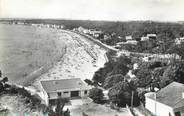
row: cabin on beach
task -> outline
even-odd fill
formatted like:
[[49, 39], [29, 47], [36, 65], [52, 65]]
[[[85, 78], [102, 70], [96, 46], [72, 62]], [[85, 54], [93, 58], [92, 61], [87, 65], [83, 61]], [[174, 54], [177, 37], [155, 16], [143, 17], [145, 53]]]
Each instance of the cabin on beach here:
[[46, 101], [46, 104], [49, 104], [49, 102], [53, 102], [54, 101], [61, 97], [62, 98], [67, 98], [71, 99], [76, 98], [80, 98], [87, 97], [90, 89], [92, 88], [85, 83], [79, 78], [71, 78], [73, 79], [68, 79], [52, 80], [45, 80], [41, 81], [41, 85], [42, 85]]

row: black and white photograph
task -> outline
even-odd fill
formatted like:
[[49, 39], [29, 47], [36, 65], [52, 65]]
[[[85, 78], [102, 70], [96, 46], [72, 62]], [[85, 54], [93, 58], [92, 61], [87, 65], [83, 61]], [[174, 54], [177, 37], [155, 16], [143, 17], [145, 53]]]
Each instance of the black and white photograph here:
[[0, 0], [0, 116], [184, 116], [184, 12], [184, 0]]

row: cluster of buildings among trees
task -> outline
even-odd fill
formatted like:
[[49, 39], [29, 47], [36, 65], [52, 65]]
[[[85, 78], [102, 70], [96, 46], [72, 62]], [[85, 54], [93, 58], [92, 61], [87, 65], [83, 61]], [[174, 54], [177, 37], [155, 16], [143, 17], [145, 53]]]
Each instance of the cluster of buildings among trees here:
[[[72, 29], [75, 31], [93, 36], [95, 38], [105, 44], [110, 45], [121, 50], [127, 50], [131, 52], [149, 53], [162, 54], [177, 54], [181, 56], [182, 56], [182, 51], [181, 53], [182, 48], [182, 44], [184, 44], [182, 33], [183, 32], [176, 32], [173, 30], [165, 31], [161, 30], [164, 32], [158, 32], [158, 34], [154, 33], [150, 33], [154, 31], [147, 31], [143, 33], [141, 31], [139, 34], [129, 34], [122, 36], [116, 32], [117, 31], [112, 32], [108, 32], [103, 30], [98, 29], [87, 29], [83, 27], [80, 26], [80, 27]], [[173, 34], [175, 32], [176, 33], [177, 33], [175, 37]], [[170, 32], [170, 31], [174, 31], [174, 32]], [[136, 32], [138, 33], [140, 31]]]
[[[92, 80], [92, 84], [96, 84], [108, 90], [108, 94], [109, 98], [112, 108], [125, 106], [127, 104], [131, 106], [133, 105], [136, 106], [141, 102], [145, 105], [146, 110], [148, 110], [152, 115], [156, 115], [160, 116], [165, 115], [178, 116], [183, 115], [183, 110], [184, 104], [180, 102], [183, 100], [182, 96], [184, 91], [182, 90], [184, 82], [183, 78], [184, 72], [184, 65], [182, 60], [176, 61], [171, 59], [166, 62], [159, 61], [147, 62], [140, 60], [136, 60], [134, 56], [134, 58], [123, 56], [121, 58], [117, 58], [116, 60], [106, 63], [104, 68], [99, 69], [95, 74]], [[129, 70], [132, 70], [132, 73], [135, 74], [135, 77], [130, 77], [128, 74]], [[132, 67], [135, 62], [138, 63], [138, 67], [134, 69]], [[157, 98], [153, 97], [149, 98], [149, 94], [153, 95], [157, 94]], [[172, 104], [168, 101], [173, 99]], [[175, 89], [176, 93], [174, 95], [173, 92]], [[172, 106], [168, 106], [169, 102]], [[181, 106], [174, 106], [178, 104]], [[166, 101], [163, 104], [162, 101]], [[150, 93], [156, 92], [153, 94]], [[132, 99], [130, 99], [133, 98], [133, 102]]]

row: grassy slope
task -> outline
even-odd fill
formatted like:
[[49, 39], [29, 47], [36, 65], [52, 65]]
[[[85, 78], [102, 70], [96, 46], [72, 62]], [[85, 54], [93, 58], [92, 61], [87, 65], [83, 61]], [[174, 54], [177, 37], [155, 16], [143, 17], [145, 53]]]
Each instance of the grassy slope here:
[[32, 78], [36, 78], [34, 77], [29, 77], [30, 75], [29, 74], [36, 70], [37, 70], [43, 66], [47, 69], [54, 63], [62, 57], [64, 51], [65, 45], [63, 41], [56, 39], [60, 36], [56, 31], [49, 29], [41, 29], [34, 27], [19, 25], [5, 25], [1, 24], [0, 27], [0, 69], [6, 74], [4, 75], [9, 77], [10, 81], [21, 84], [25, 84], [28, 78], [26, 77]]

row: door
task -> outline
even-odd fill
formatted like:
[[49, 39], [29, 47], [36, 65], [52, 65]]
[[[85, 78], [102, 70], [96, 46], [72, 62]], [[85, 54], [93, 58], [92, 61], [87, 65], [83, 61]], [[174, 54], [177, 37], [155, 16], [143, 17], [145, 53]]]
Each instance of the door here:
[[71, 97], [79, 97], [79, 91], [71, 91]]

